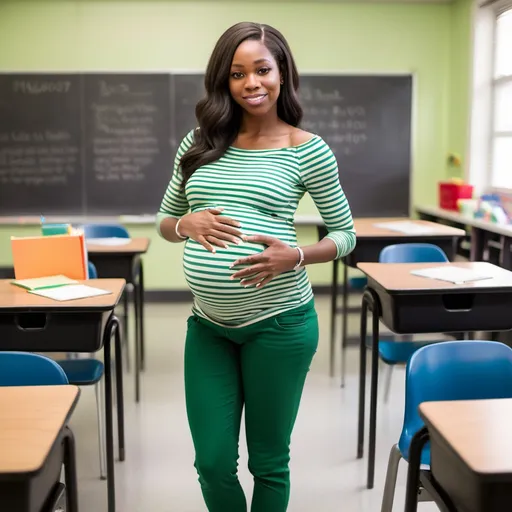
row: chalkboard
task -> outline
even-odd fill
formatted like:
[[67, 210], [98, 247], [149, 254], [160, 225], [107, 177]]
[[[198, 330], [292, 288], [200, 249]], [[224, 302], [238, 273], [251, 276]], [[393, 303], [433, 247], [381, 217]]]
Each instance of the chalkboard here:
[[58, 76], [42, 74], [34, 75], [15, 74], [11, 75], [0, 75], [0, 214], [40, 214], [50, 206], [52, 213], [69, 213], [81, 208], [82, 196], [81, 122], [79, 113], [81, 102], [81, 80], [79, 76], [62, 74]]
[[170, 118], [170, 88], [168, 75], [86, 74], [84, 78], [84, 125], [85, 187], [87, 194], [86, 210], [95, 214], [122, 213], [142, 214], [156, 211], [171, 175]]
[[[173, 161], [178, 145], [187, 132], [196, 127], [195, 106], [204, 93], [204, 75], [187, 73], [78, 73], [72, 74], [0, 74], [0, 215], [67, 214], [107, 215], [156, 213], [171, 174]], [[304, 110], [302, 128], [322, 136], [337, 156], [341, 182], [356, 217], [409, 215], [410, 205], [411, 126], [413, 84], [411, 75], [322, 75], [302, 74], [299, 94]]]

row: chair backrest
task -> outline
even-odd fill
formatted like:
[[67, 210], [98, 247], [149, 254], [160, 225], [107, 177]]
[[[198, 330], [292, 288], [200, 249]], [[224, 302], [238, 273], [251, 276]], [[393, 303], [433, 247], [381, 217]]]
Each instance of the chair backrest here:
[[0, 352], [0, 386], [21, 386], [54, 385], [63, 385], [68, 384], [68, 379], [63, 369], [54, 361], [46, 356], [25, 352]]
[[512, 349], [500, 342], [474, 340], [476, 341], [447, 341], [425, 346], [417, 350], [408, 361], [406, 371], [406, 389], [404, 421], [402, 436], [409, 439], [424, 426], [417, 409], [422, 402], [433, 401], [466, 400], [502, 398], [512, 398]]
[[448, 262], [449, 260], [444, 251], [434, 244], [422, 243], [404, 243], [402, 244], [396, 244], [385, 247], [381, 252], [379, 256], [379, 262], [384, 263], [413, 263]]
[[124, 226], [116, 224], [87, 224], [82, 226], [86, 238], [131, 238], [127, 230]]
[[90, 261], [88, 261], [88, 278], [91, 279], [97, 279], [98, 277], [96, 266]]

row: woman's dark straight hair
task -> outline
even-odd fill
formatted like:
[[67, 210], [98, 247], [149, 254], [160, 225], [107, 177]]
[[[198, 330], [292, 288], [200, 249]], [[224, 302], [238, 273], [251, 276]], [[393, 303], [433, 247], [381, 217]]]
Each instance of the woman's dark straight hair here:
[[302, 119], [303, 112], [298, 99], [299, 75], [289, 46], [283, 35], [276, 29], [268, 25], [249, 22], [242, 22], [232, 26], [224, 32], [216, 44], [208, 63], [205, 76], [205, 96], [197, 103], [195, 112], [199, 127], [195, 130], [193, 144], [182, 156], [180, 162], [183, 177], [182, 186], [183, 188], [192, 174], [200, 167], [219, 159], [235, 140], [240, 128], [242, 117], [242, 109], [232, 98], [229, 88], [229, 80], [232, 60], [236, 50], [241, 43], [247, 40], [261, 41], [269, 50], [278, 64], [283, 81], [277, 103], [277, 114], [280, 119], [292, 126], [298, 126]]

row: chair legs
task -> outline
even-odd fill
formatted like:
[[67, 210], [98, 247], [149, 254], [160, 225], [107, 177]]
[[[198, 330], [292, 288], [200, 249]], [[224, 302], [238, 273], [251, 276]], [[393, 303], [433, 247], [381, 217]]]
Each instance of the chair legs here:
[[391, 449], [389, 457], [388, 465], [383, 496], [381, 510], [381, 512], [392, 512], [398, 471], [401, 454], [398, 445], [394, 445]]
[[100, 470], [100, 477], [103, 481], [107, 479], [106, 466], [106, 454], [105, 431], [104, 410], [103, 403], [104, 389], [103, 376], [95, 385], [97, 411], [98, 429], [99, 450]]
[[390, 391], [394, 365], [387, 365], [387, 370], [385, 384], [384, 399], [384, 403], [388, 404]]

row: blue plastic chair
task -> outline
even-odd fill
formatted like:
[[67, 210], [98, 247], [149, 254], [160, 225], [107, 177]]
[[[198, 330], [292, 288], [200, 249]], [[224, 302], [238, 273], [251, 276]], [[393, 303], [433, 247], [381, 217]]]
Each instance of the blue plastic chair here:
[[[101, 479], [106, 479], [106, 459], [103, 408], [102, 405], [102, 397], [104, 396], [103, 387], [104, 366], [102, 362], [94, 358], [80, 359], [68, 356], [68, 359], [56, 361], [65, 374], [70, 384], [81, 386], [95, 386], [98, 426], [98, 432], [100, 456], [100, 475]], [[88, 262], [89, 279], [97, 279], [97, 274], [96, 268], [92, 262]]]
[[[387, 246], [380, 252], [379, 259], [379, 263], [437, 263], [448, 262], [449, 260], [444, 251], [435, 245], [426, 243], [406, 243]], [[423, 346], [439, 342], [435, 340], [419, 341], [404, 340], [399, 342], [383, 340], [379, 342], [379, 357], [384, 363], [388, 365], [388, 373], [386, 379], [384, 401], [387, 403], [389, 396], [393, 369], [395, 364], [405, 364], [414, 352]]]
[[88, 278], [91, 279], [96, 279], [98, 278], [97, 271], [95, 265], [91, 262], [89, 260], [88, 265]]
[[82, 226], [84, 231], [85, 238], [131, 238], [127, 230], [124, 226], [116, 224], [87, 224]]
[[0, 386], [22, 386], [65, 385], [69, 383], [66, 375], [61, 366], [51, 359], [43, 355], [26, 352], [0, 352]]
[[[512, 398], [512, 349], [502, 343], [491, 341], [445, 341], [420, 348], [413, 354], [407, 364], [406, 373], [405, 409], [403, 427], [399, 442], [391, 450], [387, 472], [381, 512], [391, 512], [393, 504], [398, 468], [401, 457], [408, 462], [410, 445], [413, 437], [424, 425], [419, 415], [418, 408], [421, 403], [429, 401], [444, 401]], [[421, 463], [430, 467], [430, 447], [428, 443], [422, 452]]]

